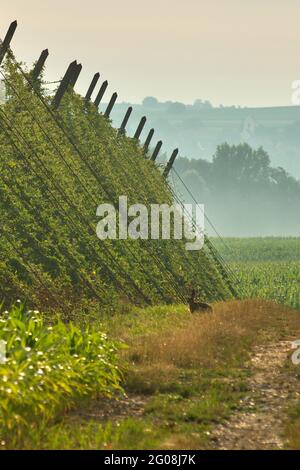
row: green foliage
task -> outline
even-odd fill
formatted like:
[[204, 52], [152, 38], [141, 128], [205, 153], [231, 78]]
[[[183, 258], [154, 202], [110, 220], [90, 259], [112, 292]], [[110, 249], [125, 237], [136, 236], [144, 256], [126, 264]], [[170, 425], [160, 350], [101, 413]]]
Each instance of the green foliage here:
[[300, 309], [300, 261], [296, 262], [270, 262], [238, 263], [232, 264], [240, 283], [244, 290], [244, 296], [247, 298], [261, 298], [275, 301], [286, 305], [296, 309]]
[[47, 325], [38, 311], [28, 311], [25, 306], [18, 302], [9, 310], [1, 313], [0, 324], [0, 340], [4, 341], [6, 346], [6, 361], [0, 365], [0, 438], [9, 444], [18, 443], [26, 433], [37, 431], [41, 432], [50, 421], [63, 411], [73, 406], [78, 400], [99, 395], [111, 396], [116, 393], [122, 391], [120, 385], [121, 373], [117, 365], [118, 358], [117, 354], [118, 346], [115, 342], [110, 341], [105, 334], [88, 327], [83, 331], [70, 322], [67, 326], [58, 320], [51, 325]]
[[300, 309], [300, 238], [277, 238], [253, 238], [247, 239], [229, 238], [224, 240], [228, 248], [227, 250], [222, 243], [216, 240], [215, 244], [222, 252], [222, 254], [230, 264], [240, 282], [239, 287], [243, 292], [244, 297], [251, 298], [260, 298], [272, 300], [293, 307], [291, 308]]
[[[186, 283], [191, 282], [199, 286], [209, 300], [223, 299], [231, 295], [207, 248], [198, 252], [186, 252], [184, 241], [112, 240], [99, 241], [96, 235], [96, 210], [99, 203], [108, 202], [117, 205], [119, 196], [127, 194], [130, 203], [172, 203], [172, 194], [158, 167], [145, 157], [143, 150], [135, 140], [119, 135], [106, 118], [91, 104], [87, 106], [82, 99], [71, 90], [66, 94], [54, 119], [49, 108], [50, 98], [41, 94], [45, 104], [32, 91], [13, 61], [8, 61], [5, 66], [7, 102], [0, 108], [0, 206], [1, 228], [0, 253], [0, 295], [7, 303], [13, 298], [29, 299], [35, 307], [56, 311], [61, 310], [67, 315], [74, 309], [85, 309], [100, 303], [103, 308], [111, 313], [120, 301], [141, 305], [182, 301], [186, 295]], [[38, 91], [44, 94], [42, 83]]]

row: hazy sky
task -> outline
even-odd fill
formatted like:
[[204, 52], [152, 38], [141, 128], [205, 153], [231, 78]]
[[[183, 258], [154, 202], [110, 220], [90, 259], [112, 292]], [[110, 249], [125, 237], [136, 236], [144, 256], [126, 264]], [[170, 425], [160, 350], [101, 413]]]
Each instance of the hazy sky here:
[[0, 35], [3, 39], [10, 21], [17, 19], [19, 25], [12, 45], [18, 59], [31, 63], [38, 57], [42, 49], [48, 47], [50, 52], [47, 70], [47, 79], [56, 80], [63, 74], [69, 62], [76, 59], [83, 64], [83, 71], [77, 86], [78, 91], [85, 92], [94, 72], [99, 71], [103, 79], [109, 80], [109, 94], [116, 90], [121, 101], [140, 102], [145, 96], [152, 95], [163, 101], [170, 100], [191, 103], [198, 98], [211, 100], [215, 104], [238, 104], [252, 106], [291, 105], [291, 82], [300, 78], [300, 0], [292, 0], [95, 0], [1, 0], [0, 7], [1, 14]]

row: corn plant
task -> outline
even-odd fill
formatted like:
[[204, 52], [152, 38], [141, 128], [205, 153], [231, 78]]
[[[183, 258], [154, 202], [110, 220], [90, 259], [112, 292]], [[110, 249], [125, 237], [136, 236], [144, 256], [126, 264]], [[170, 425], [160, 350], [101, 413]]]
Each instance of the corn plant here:
[[0, 436], [2, 441], [20, 440], [24, 432], [28, 432], [32, 429], [44, 427], [49, 421], [81, 399], [101, 395], [112, 396], [123, 391], [120, 385], [121, 373], [118, 367], [118, 345], [107, 338], [106, 334], [94, 330], [90, 327], [86, 327], [83, 331], [72, 323], [65, 325], [59, 320], [48, 326], [39, 312], [27, 310], [26, 305], [18, 302], [8, 311], [2, 311], [0, 321], [0, 339], [4, 342], [6, 349], [6, 357], [0, 366]]

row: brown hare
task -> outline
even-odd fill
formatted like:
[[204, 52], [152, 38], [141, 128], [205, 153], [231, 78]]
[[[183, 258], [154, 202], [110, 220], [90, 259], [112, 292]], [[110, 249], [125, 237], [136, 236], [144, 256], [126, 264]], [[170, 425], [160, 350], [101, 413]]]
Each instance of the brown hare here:
[[195, 300], [196, 294], [196, 293], [195, 289], [192, 289], [190, 295], [188, 299], [188, 302], [190, 310], [191, 313], [204, 312], [213, 313], [213, 311], [212, 307], [208, 304], [203, 302], [199, 302]]

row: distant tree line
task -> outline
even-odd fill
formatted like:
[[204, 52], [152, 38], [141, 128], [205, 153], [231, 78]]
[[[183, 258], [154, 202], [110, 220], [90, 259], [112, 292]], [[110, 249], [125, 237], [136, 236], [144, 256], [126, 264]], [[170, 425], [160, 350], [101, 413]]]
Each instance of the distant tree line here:
[[[175, 101], [170, 101], [160, 102], [156, 97], [150, 96], [146, 96], [142, 102], [142, 106], [146, 108], [150, 108], [167, 107], [171, 110], [174, 109], [174, 112], [178, 112], [183, 111], [188, 108], [192, 108], [196, 110], [205, 109], [210, 109], [215, 108], [209, 100], [196, 99], [192, 105], [185, 104], [181, 102]], [[240, 106], [236, 106], [232, 105], [227, 108], [240, 108]], [[220, 108], [224, 107], [221, 103]]]
[[[186, 185], [196, 197], [197, 201], [205, 204], [207, 213], [214, 221], [217, 226], [224, 235], [242, 236], [261, 235], [300, 235], [300, 218], [299, 214], [300, 202], [300, 182], [290, 175], [281, 167], [275, 168], [271, 167], [269, 155], [263, 148], [253, 149], [248, 144], [232, 145], [225, 143], [218, 146], [211, 162], [203, 159], [198, 160], [185, 158], [179, 158], [176, 163], [176, 168]], [[186, 200], [191, 201], [191, 197], [178, 181], [177, 186], [183, 194]]]

